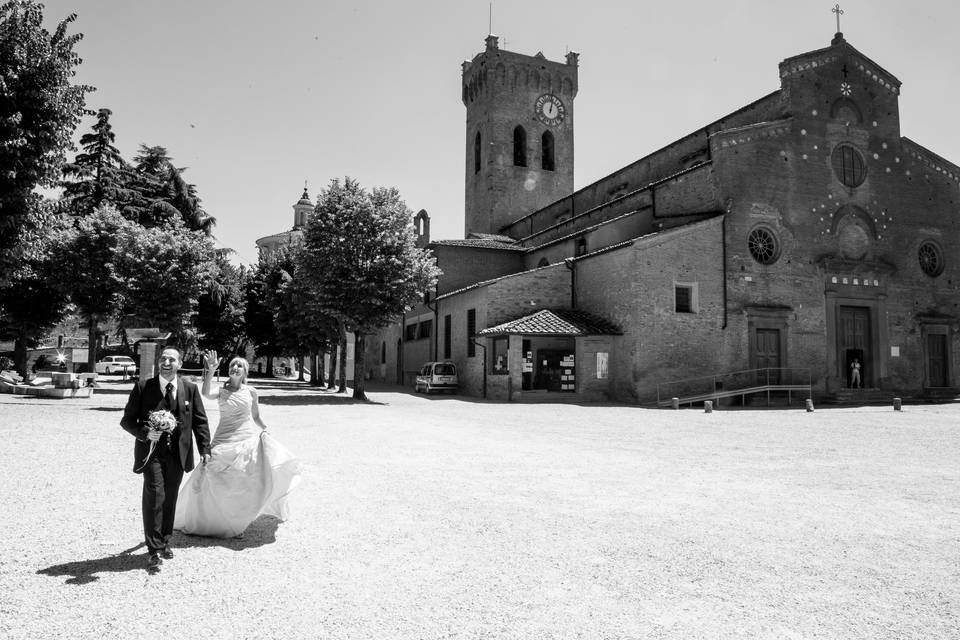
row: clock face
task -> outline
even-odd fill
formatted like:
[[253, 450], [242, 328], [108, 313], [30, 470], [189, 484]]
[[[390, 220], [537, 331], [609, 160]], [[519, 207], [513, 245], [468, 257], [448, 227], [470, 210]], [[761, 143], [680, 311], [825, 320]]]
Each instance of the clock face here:
[[563, 103], [557, 96], [550, 94], [543, 94], [535, 101], [535, 112], [536, 116], [540, 121], [549, 126], [557, 126], [562, 122], [565, 116], [565, 107]]

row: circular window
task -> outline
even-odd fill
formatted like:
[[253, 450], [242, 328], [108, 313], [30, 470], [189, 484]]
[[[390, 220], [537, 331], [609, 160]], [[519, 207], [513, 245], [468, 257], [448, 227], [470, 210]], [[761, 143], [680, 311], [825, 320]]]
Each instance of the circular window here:
[[866, 165], [862, 154], [850, 144], [841, 144], [836, 147], [833, 152], [831, 157], [833, 169], [836, 176], [843, 184], [849, 187], [856, 187], [863, 183], [866, 176]]
[[935, 277], [941, 274], [944, 268], [942, 253], [937, 245], [929, 240], [920, 245], [918, 252], [918, 258], [920, 266], [924, 273], [931, 277]]
[[775, 234], [767, 228], [760, 227], [752, 230], [748, 238], [748, 245], [751, 256], [760, 264], [769, 265], [777, 261], [779, 257], [779, 243]]

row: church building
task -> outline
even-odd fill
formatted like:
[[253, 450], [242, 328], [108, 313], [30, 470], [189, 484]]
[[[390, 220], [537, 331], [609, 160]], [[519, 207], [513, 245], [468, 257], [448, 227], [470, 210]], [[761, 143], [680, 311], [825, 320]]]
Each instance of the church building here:
[[374, 379], [410, 385], [423, 362], [449, 359], [459, 367], [461, 393], [503, 400], [608, 400], [651, 403], [673, 397], [692, 398], [739, 389], [810, 387], [816, 399], [847, 395], [956, 396], [960, 355], [960, 168], [900, 133], [898, 103], [901, 81], [837, 34], [828, 46], [791, 57], [779, 63], [780, 88], [580, 189], [573, 190], [575, 102], [578, 88], [578, 54], [570, 52], [563, 62], [501, 50], [496, 36], [487, 36], [485, 49], [462, 66], [461, 98], [465, 106], [465, 239], [431, 240], [425, 212], [416, 226], [422, 242], [433, 251], [443, 275], [435, 291], [397, 323], [366, 341]]

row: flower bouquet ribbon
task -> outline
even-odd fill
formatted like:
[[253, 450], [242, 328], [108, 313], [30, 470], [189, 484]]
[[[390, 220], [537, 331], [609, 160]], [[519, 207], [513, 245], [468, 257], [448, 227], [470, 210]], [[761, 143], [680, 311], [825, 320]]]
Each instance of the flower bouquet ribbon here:
[[[146, 426], [153, 431], [158, 431], [165, 435], [166, 443], [170, 445], [170, 435], [176, 426], [177, 422], [176, 418], [169, 410], [156, 410], [149, 412]], [[139, 472], [143, 470], [155, 452], [159, 439], [150, 441], [150, 448], [141, 466], [135, 472]]]

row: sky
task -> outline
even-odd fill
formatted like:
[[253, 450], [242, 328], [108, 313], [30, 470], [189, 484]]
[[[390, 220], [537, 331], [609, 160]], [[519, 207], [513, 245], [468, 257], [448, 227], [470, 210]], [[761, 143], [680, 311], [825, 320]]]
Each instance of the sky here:
[[[482, 51], [491, 24], [489, 0], [330, 1], [172, 0], [44, 0], [49, 28], [72, 12], [78, 15], [69, 32], [85, 34], [76, 49], [83, 60], [75, 80], [98, 88], [86, 98], [89, 109], [110, 108], [118, 149], [131, 161], [141, 144], [163, 146], [197, 189], [206, 211], [218, 219], [214, 234], [219, 245], [234, 249], [236, 263], [256, 263], [256, 239], [292, 228], [294, 206], [306, 184], [312, 200], [334, 178], [353, 177], [366, 187], [396, 186], [410, 209], [429, 211], [432, 239], [463, 238], [465, 111], [461, 98], [461, 63]], [[639, 0], [496, 1], [492, 3], [492, 32], [499, 36], [501, 49], [563, 61], [566, 51], [580, 52], [579, 91], [575, 101], [575, 189], [586, 185], [779, 88], [778, 63], [785, 58], [828, 46], [836, 30], [835, 2], [749, 0], [658, 2]], [[960, 165], [960, 128], [956, 123], [960, 101], [960, 62], [956, 42], [960, 3], [937, 0], [850, 0], [842, 4], [841, 29], [847, 42], [902, 81], [900, 101], [901, 134]], [[76, 135], [89, 131], [95, 119], [86, 117]]]

